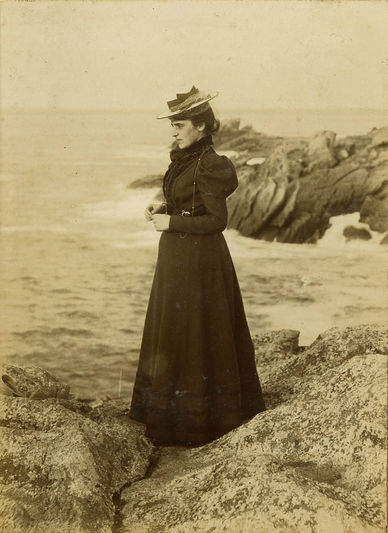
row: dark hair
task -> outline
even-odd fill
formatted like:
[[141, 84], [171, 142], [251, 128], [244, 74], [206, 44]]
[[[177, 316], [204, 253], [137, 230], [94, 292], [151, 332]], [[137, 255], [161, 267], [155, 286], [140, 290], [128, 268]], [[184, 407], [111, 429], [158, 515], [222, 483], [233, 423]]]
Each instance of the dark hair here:
[[211, 135], [216, 133], [220, 127], [220, 121], [216, 119], [213, 111], [209, 104], [205, 104], [205, 106], [198, 106], [198, 107], [178, 115], [174, 117], [174, 120], [191, 120], [194, 126], [198, 126], [204, 123], [205, 127], [204, 133], [207, 135]]

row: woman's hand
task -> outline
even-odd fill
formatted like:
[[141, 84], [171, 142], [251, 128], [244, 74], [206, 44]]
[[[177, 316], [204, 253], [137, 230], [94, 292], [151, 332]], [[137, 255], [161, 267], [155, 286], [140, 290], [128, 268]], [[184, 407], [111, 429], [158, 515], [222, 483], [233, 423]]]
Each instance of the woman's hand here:
[[169, 229], [170, 215], [162, 214], [154, 214], [150, 220], [151, 220], [153, 224], [156, 231], [162, 231], [167, 230]]
[[148, 204], [144, 212], [144, 215], [147, 221], [151, 221], [154, 215], [155, 211], [156, 211], [164, 204], [162, 203], [151, 203], [149, 204]]

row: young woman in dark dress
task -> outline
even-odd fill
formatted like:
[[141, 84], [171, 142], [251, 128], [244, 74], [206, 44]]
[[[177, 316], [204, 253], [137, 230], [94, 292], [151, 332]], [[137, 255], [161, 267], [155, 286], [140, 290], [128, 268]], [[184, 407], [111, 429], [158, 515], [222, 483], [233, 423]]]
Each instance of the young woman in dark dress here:
[[209, 103], [215, 95], [200, 93], [194, 86], [187, 94], [177, 94], [177, 99], [167, 103], [170, 111], [157, 117], [170, 119], [177, 147], [170, 152], [171, 161], [163, 181], [164, 203], [157, 205], [152, 203], [146, 208], [145, 216], [161, 234], [157, 262], [145, 322], [138, 366], [130, 410], [130, 418], [146, 424], [146, 435], [157, 445], [200, 446], [221, 436], [265, 409], [261, 388], [255, 364], [254, 350], [247, 323], [239, 286], [232, 260], [222, 232], [227, 226], [227, 210], [226, 199], [238, 186], [235, 169], [229, 158], [216, 154], [212, 145], [212, 135], [219, 127]]

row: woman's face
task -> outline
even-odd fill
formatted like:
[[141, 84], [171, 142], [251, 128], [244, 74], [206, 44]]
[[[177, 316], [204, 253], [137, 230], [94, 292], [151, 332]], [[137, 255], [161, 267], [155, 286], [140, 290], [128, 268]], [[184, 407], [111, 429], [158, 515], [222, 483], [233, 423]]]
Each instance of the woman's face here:
[[180, 149], [186, 148], [204, 136], [205, 125], [194, 126], [190, 119], [185, 119], [181, 120], [171, 120], [171, 124], [173, 131], [172, 135], [175, 139]]

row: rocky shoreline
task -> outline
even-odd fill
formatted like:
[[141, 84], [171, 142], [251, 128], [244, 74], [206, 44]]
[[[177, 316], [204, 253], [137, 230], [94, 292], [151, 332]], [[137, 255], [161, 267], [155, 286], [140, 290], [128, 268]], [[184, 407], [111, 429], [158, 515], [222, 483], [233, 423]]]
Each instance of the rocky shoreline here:
[[291, 330], [272, 331], [254, 337], [257, 363], [268, 409], [216, 441], [198, 448], [154, 447], [144, 436], [144, 426], [128, 418], [129, 397], [87, 403], [71, 396], [69, 388], [45, 371], [35, 367], [4, 366], [2, 373], [1, 415], [2, 531], [39, 533], [200, 532], [315, 532], [385, 532], [386, 394], [385, 332], [378, 326], [364, 325], [358, 327], [334, 328], [323, 333], [308, 347], [298, 346], [299, 332]]
[[[385, 244], [388, 238], [382, 234], [388, 231], [388, 127], [373, 130], [365, 135], [339, 138], [332, 131], [321, 131], [311, 138], [291, 138], [273, 137], [257, 132], [250, 126], [241, 127], [238, 118], [224, 122], [220, 131], [215, 138], [215, 147], [218, 152], [227, 154], [236, 166], [240, 186], [228, 199], [229, 222], [228, 227], [238, 230], [244, 236], [272, 241], [295, 243], [315, 243], [330, 226], [330, 217], [356, 212], [360, 212], [360, 222], [367, 223], [371, 230], [382, 233], [381, 242]], [[162, 175], [150, 175], [131, 183], [132, 188], [161, 186]], [[347, 238], [366, 238], [349, 230]]]

